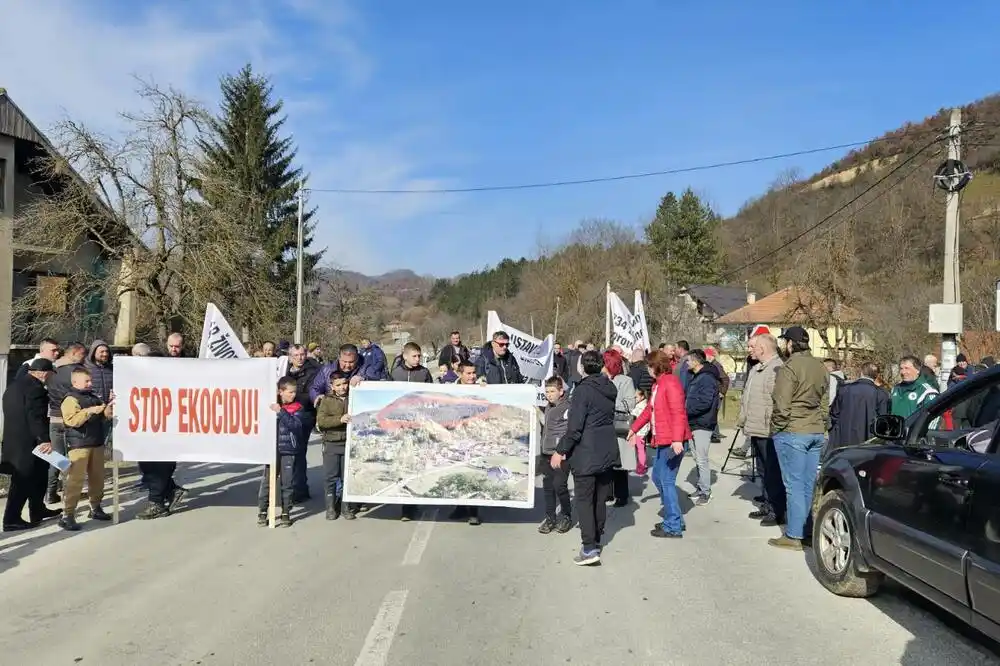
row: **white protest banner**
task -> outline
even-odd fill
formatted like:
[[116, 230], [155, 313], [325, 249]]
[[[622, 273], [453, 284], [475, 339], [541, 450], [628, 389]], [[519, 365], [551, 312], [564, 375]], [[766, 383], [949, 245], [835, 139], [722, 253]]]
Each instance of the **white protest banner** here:
[[510, 336], [510, 344], [509, 351], [517, 361], [522, 375], [538, 387], [541, 404], [545, 404], [543, 381], [553, 374], [553, 363], [554, 339], [551, 333], [544, 340], [540, 340], [511, 326], [503, 324], [495, 311], [488, 311], [486, 335], [489, 341], [497, 331], [504, 331]]
[[610, 346], [619, 346], [627, 356], [638, 346], [642, 345], [641, 334], [636, 329], [634, 316], [616, 293], [609, 291], [607, 295], [608, 301], [608, 314], [611, 324], [610, 329]]
[[275, 373], [276, 358], [237, 359], [221, 362], [211, 359], [186, 359], [123, 356], [115, 359], [113, 380], [115, 388], [114, 443], [117, 458], [134, 462], [157, 461], [270, 464], [275, 459], [276, 431], [276, 416], [268, 407], [276, 401]]
[[199, 354], [199, 358], [212, 359], [250, 358], [242, 343], [215, 304], [207, 303]]
[[644, 352], [648, 353], [651, 348], [647, 322], [644, 310], [644, 305], [641, 292], [640, 290], [635, 290], [633, 315], [635, 323], [634, 327], [641, 336], [640, 340]]
[[[199, 357], [205, 359], [243, 359], [250, 358], [242, 343], [216, 305], [212, 303], [207, 304], [199, 353]], [[276, 375], [279, 379], [287, 374], [289, 361], [287, 356], [277, 357], [277, 364]]]

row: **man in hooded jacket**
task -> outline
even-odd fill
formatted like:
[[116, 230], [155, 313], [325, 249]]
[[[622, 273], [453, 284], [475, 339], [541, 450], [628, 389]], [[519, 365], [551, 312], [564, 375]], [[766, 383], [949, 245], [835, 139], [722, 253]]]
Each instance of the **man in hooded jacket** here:
[[[72, 388], [71, 379], [74, 370], [85, 366], [87, 349], [82, 343], [74, 342], [67, 346], [62, 356], [53, 363], [54, 372], [46, 379], [46, 387], [48, 391], [48, 407], [50, 442], [54, 451], [63, 455], [67, 453], [65, 428], [60, 405]], [[48, 470], [48, 479], [46, 501], [51, 504], [59, 503], [60, 470], [50, 466]]]

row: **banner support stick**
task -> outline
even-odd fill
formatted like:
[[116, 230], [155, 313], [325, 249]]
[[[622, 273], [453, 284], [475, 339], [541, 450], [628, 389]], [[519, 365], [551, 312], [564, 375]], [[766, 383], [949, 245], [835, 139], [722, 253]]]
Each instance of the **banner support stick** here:
[[605, 323], [605, 340], [604, 349], [606, 350], [610, 347], [611, 331], [611, 314], [610, 295], [611, 291], [610, 280], [606, 284], [606, 292]]

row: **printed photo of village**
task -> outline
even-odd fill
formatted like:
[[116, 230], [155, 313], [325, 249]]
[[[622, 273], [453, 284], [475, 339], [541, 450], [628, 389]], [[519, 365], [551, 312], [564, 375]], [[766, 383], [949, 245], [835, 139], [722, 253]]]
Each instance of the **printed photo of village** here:
[[388, 383], [372, 383], [357, 386], [351, 397], [352, 420], [348, 440], [348, 456], [344, 491], [347, 501], [523, 507], [532, 507], [534, 496], [533, 459], [537, 449], [535, 408], [536, 392], [533, 386], [472, 386]]

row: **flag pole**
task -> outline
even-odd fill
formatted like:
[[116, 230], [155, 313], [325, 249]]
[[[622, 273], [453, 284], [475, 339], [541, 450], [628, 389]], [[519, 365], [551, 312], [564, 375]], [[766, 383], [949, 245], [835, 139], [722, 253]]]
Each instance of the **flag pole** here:
[[610, 280], [606, 284], [606, 296], [605, 319], [605, 340], [604, 349], [606, 350], [610, 347], [611, 331], [611, 319], [610, 296], [611, 291]]

